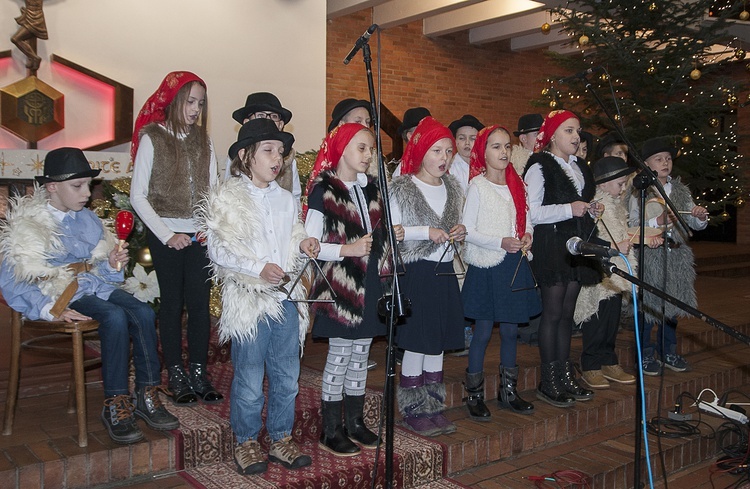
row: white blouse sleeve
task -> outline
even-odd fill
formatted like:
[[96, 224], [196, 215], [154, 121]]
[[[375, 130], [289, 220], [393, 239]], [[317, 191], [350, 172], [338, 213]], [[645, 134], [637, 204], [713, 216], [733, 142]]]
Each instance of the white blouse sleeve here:
[[524, 179], [527, 185], [529, 200], [529, 212], [532, 225], [543, 224], [550, 224], [567, 220], [573, 217], [571, 204], [560, 204], [542, 205], [544, 194], [544, 187], [545, 183], [540, 164], [535, 162], [528, 170]]
[[131, 185], [130, 200], [133, 208], [144, 223], [164, 245], [176, 234], [163, 222], [163, 221], [150, 204], [147, 198], [151, 174], [153, 166], [154, 148], [149, 136], [144, 133], [140, 139], [138, 150], [135, 158]]

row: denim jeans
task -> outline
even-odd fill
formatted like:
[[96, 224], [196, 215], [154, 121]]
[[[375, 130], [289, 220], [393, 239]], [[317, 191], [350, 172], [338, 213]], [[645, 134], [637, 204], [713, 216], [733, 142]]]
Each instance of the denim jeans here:
[[[673, 353], [676, 346], [677, 341], [676, 332], [677, 322], [676, 318], [664, 318], [664, 328], [661, 322], [657, 323], [646, 322], [643, 333], [642, 344], [642, 348], [656, 348], [656, 351], [662, 359], [664, 354]], [[651, 339], [651, 334], [653, 327], [658, 324], [656, 344]]]
[[105, 398], [129, 393], [128, 377], [129, 373], [130, 343], [132, 338], [136, 388], [161, 384], [159, 360], [157, 354], [157, 341], [155, 321], [155, 315], [151, 307], [121, 289], [115, 289], [107, 301], [93, 295], [85, 296], [70, 304], [70, 308], [99, 321], [100, 325], [98, 331], [101, 343], [102, 375]]
[[295, 416], [295, 400], [297, 395], [300, 364], [299, 351], [299, 317], [295, 305], [288, 301], [283, 301], [284, 313], [282, 321], [278, 322], [268, 317], [258, 323], [256, 337], [252, 340], [246, 339], [242, 341], [233, 340], [231, 352], [234, 374], [231, 389], [231, 403], [230, 422], [238, 443], [243, 443], [249, 439], [257, 440], [262, 424], [261, 414], [264, 404], [263, 382], [265, 373], [268, 378], [268, 407], [266, 428], [273, 443], [291, 435]]

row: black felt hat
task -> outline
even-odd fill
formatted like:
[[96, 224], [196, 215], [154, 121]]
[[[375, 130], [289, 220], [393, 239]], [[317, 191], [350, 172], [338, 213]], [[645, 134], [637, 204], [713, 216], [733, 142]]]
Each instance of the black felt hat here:
[[334, 127], [336, 127], [346, 114], [353, 109], [361, 107], [367, 109], [368, 113], [372, 116], [370, 112], [370, 102], [366, 100], [359, 100], [351, 98], [347, 98], [337, 103], [332, 112], [332, 120], [328, 127], [328, 132], [332, 131]]
[[233, 160], [237, 155], [239, 150], [259, 141], [272, 140], [276, 140], [281, 141], [284, 145], [284, 156], [288, 155], [294, 142], [294, 137], [292, 134], [278, 130], [276, 124], [269, 119], [262, 118], [260, 119], [254, 119], [250, 120], [241, 127], [239, 132], [237, 141], [230, 146], [229, 151], [229, 155]]
[[537, 114], [526, 114], [520, 117], [518, 121], [518, 130], [513, 132], [516, 137], [517, 137], [523, 134], [539, 130], [544, 122], [544, 118], [541, 114], [535, 113]]
[[44, 162], [44, 171], [42, 176], [35, 176], [37, 183], [44, 184], [51, 182], [60, 182], [79, 178], [94, 177], [98, 176], [101, 170], [97, 169], [92, 169], [82, 150], [78, 148], [64, 147], [47, 152]]
[[411, 129], [416, 127], [422, 119], [431, 115], [430, 111], [426, 108], [422, 107], [409, 108], [405, 111], [402, 124], [398, 127], [397, 131], [403, 138], [406, 132]]
[[244, 120], [254, 113], [267, 111], [277, 113], [280, 115], [285, 124], [288, 124], [292, 117], [292, 112], [287, 109], [283, 108], [278, 98], [271, 93], [265, 92], [257, 92], [247, 96], [246, 102], [244, 106], [234, 111], [231, 117], [236, 121], [242, 124]]
[[469, 114], [465, 114], [459, 119], [452, 122], [448, 126], [455, 138], [458, 129], [467, 126], [475, 128], [478, 131], [486, 127], [474, 116]]
[[653, 138], [644, 142], [642, 147], [641, 154], [642, 158], [644, 161], [655, 154], [663, 152], [669, 152], [674, 160], [678, 152], [675, 147], [665, 138]]
[[593, 172], [596, 184], [606, 183], [607, 182], [630, 174], [634, 172], [635, 168], [629, 166], [626, 161], [619, 157], [607, 156], [596, 161], [591, 167]]

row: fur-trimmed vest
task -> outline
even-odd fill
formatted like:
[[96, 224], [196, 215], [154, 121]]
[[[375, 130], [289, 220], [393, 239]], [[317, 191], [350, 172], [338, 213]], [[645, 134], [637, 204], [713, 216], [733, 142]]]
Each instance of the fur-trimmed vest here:
[[[9, 204], [5, 222], [0, 225], [0, 256], [13, 270], [15, 280], [37, 285], [43, 294], [55, 301], [74, 278], [74, 273], [65, 266], [53, 265], [50, 261], [55, 257], [67, 254], [58, 233], [59, 224], [47, 206], [48, 194], [43, 187], [36, 187], [33, 195], [14, 198]], [[118, 243], [112, 232], [104, 226], [101, 226], [101, 233], [88, 261], [92, 266], [91, 274], [97, 274], [98, 265], [106, 266], [109, 253]], [[81, 213], [93, 213], [88, 209], [82, 209]]]
[[530, 157], [533, 152], [528, 150], [520, 144], [515, 144], [517, 145], [513, 145], [511, 155], [511, 163], [516, 171], [519, 175], [523, 175], [526, 165]]
[[141, 134], [148, 135], [153, 144], [154, 150], [153, 166], [150, 178], [147, 198], [156, 213], [165, 218], [191, 218], [193, 208], [208, 189], [209, 183], [210, 145], [207, 139], [201, 140], [204, 133], [194, 129], [184, 139], [176, 138], [163, 126], [153, 123], [143, 128]]
[[[482, 174], [472, 179], [471, 183], [477, 187], [480, 199], [476, 227], [483, 234], [494, 236], [500, 241], [506, 237], [515, 236], [516, 210], [513, 200], [505, 200]], [[468, 264], [482, 268], [489, 268], [502, 262], [507, 254], [506, 250], [490, 250], [467, 241], [464, 245], [463, 259]]]
[[[368, 177], [368, 184], [363, 190], [371, 224], [378, 227], [373, 231], [373, 245], [369, 256], [359, 257], [347, 257], [340, 261], [331, 261], [322, 263], [322, 269], [335, 294], [335, 299], [322, 277], [316, 275], [309, 298], [319, 300], [335, 300], [331, 303], [313, 302], [312, 309], [314, 314], [322, 314], [348, 327], [355, 327], [362, 322], [365, 302], [365, 281], [369, 260], [376, 260], [381, 263], [385, 250], [385, 243], [381, 225], [382, 210], [379, 190], [372, 179]], [[320, 242], [338, 244], [351, 244], [365, 235], [366, 231], [361, 223], [356, 204], [352, 200], [346, 184], [329, 171], [323, 171], [319, 176], [313, 188], [313, 193], [322, 192], [323, 210], [323, 233]]]
[[[461, 216], [464, 198], [463, 190], [457, 179], [451, 175], [445, 174], [441, 178], [446, 188], [447, 196], [445, 207], [441, 217], [432, 209], [422, 193], [413, 181], [411, 175], [403, 175], [393, 179], [390, 186], [391, 197], [395, 199], [400, 208], [402, 216], [401, 224], [405, 227], [416, 226], [427, 226], [442, 229], [447, 232], [461, 222]], [[399, 244], [399, 249], [404, 263], [412, 263], [428, 256], [435, 252], [441, 245], [429, 240], [422, 240], [418, 241], [404, 241]]]
[[[232, 178], [210, 190], [196, 209], [195, 216], [198, 229], [206, 234], [208, 246], [218, 250], [222, 248], [236, 256], [253, 260], [258, 259], [252, 247], [253, 240], [267, 232], [258, 216], [261, 211], [251, 197], [242, 178]], [[222, 314], [219, 324], [219, 336], [222, 343], [232, 340], [254, 340], [259, 322], [266, 320], [266, 316], [278, 321], [282, 319], [284, 310], [282, 302], [286, 293], [263, 279], [230, 270], [211, 262], [213, 280], [222, 282]], [[306, 261], [298, 251], [301, 241], [307, 237], [303, 226], [295, 218], [287, 262], [279, 265], [294, 278]], [[308, 323], [308, 307], [303, 303], [296, 303], [299, 316], [299, 344], [303, 345]], [[303, 300], [307, 291], [298, 284], [293, 291], [292, 299]]]
[[[604, 277], [601, 283], [595, 285], [582, 287], [577, 300], [574, 318], [575, 323], [582, 323], [598, 312], [599, 302], [613, 296], [630, 290], [630, 282], [615, 274]], [[623, 198], [614, 198], [607, 192], [598, 189], [594, 199], [600, 199], [605, 208], [604, 212], [597, 225], [598, 235], [601, 239], [618, 243], [629, 239], [628, 228], [628, 212]], [[628, 272], [628, 268], [622, 258], [618, 256], [610, 258], [610, 262], [614, 264], [621, 270]], [[627, 256], [632, 269], [636, 271], [637, 261], [637, 255], [632, 247]], [[608, 234], [607, 229], [612, 236]]]

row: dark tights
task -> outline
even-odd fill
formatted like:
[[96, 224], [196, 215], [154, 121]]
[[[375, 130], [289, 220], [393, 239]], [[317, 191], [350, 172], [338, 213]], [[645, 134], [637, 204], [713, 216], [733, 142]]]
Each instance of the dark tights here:
[[581, 286], [579, 282], [569, 282], [565, 284], [559, 283], [552, 286], [541, 286], [542, 310], [538, 333], [541, 362], [547, 364], [555, 360], [563, 362], [569, 359], [573, 319], [576, 302]]

